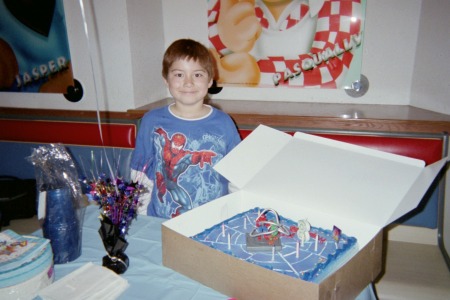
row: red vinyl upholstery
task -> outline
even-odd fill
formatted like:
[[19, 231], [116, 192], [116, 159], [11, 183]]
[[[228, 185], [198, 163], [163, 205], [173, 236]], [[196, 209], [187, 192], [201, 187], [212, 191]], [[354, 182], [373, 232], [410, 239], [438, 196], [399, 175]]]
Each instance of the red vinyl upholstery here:
[[54, 121], [45, 120], [24, 120], [0, 119], [0, 140], [7, 141], [11, 141], [37, 143], [61, 143], [69, 145], [104, 146], [108, 147], [129, 148], [135, 148], [136, 130], [136, 124], [106, 123], [102, 123], [101, 127], [102, 129], [103, 143], [99, 129], [99, 124], [95, 122]]
[[[28, 144], [57, 143], [68, 145], [76, 160], [83, 160], [88, 161], [91, 157], [93, 148], [104, 146], [110, 151], [111, 157], [120, 156], [120, 169], [126, 174], [132, 152], [135, 146], [137, 127], [133, 122], [127, 123], [101, 123], [103, 139], [100, 137], [99, 124], [94, 120], [87, 122], [59, 120], [0, 119], [0, 158], [0, 174], [14, 176], [21, 178], [32, 178], [34, 174], [33, 166], [27, 162], [24, 158], [30, 155], [30, 149]], [[335, 132], [331, 130], [312, 133], [324, 137], [423, 160], [426, 164], [430, 164], [442, 158], [445, 141], [442, 135], [416, 136], [408, 134], [396, 135], [355, 132]], [[424, 207], [418, 209], [420, 213], [412, 212], [412, 217], [407, 217], [404, 224], [432, 228], [436, 228], [437, 224], [438, 198], [442, 193], [440, 188], [436, 188], [430, 198], [422, 200]], [[251, 133], [252, 129], [239, 129], [243, 139]], [[121, 150], [115, 153], [116, 148]]]
[[[437, 161], [443, 157], [443, 139], [439, 138], [418, 137], [408, 136], [408, 133], [403, 136], [383, 136], [382, 134], [376, 135], [363, 134], [329, 133], [313, 133], [316, 135], [331, 139], [358, 145], [378, 150], [405, 156], [422, 160], [428, 165]], [[244, 138], [250, 134], [252, 130], [241, 129], [240, 132], [242, 138]], [[288, 133], [293, 134], [293, 132], [289, 132]]]
[[[27, 142], [34, 143], [60, 143], [72, 145], [100, 146], [126, 148], [134, 149], [137, 129], [135, 124], [107, 123], [102, 123], [102, 127], [103, 143], [100, 134], [98, 123], [94, 122], [53, 121], [47, 120], [24, 120], [0, 119], [0, 140], [7, 141]], [[406, 136], [391, 136], [345, 133], [315, 133], [316, 135], [383, 151], [419, 159], [424, 160], [426, 164], [430, 164], [442, 158], [443, 144], [443, 140], [438, 138], [427, 138]], [[239, 129], [241, 136], [243, 139], [251, 133], [252, 129]]]

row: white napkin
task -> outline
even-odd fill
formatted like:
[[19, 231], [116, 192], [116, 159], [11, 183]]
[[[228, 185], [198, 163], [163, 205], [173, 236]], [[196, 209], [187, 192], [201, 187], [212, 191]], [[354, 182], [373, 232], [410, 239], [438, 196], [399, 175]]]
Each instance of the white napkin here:
[[129, 286], [127, 280], [108, 269], [91, 263], [88, 263], [83, 266], [43, 289], [38, 294], [39, 297], [44, 300], [52, 300], [83, 299], [103, 299], [107, 300], [111, 299], [115, 299], [121, 295]]

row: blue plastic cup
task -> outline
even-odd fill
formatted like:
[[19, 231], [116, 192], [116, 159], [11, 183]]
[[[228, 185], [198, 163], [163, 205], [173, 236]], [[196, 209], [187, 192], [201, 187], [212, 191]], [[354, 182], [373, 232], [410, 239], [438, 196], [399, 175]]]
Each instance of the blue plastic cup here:
[[46, 204], [46, 214], [43, 225], [43, 233], [44, 237], [50, 240], [54, 256], [54, 263], [57, 264], [66, 263], [74, 260], [81, 255], [81, 229], [72, 195], [68, 188], [61, 188], [47, 191]]

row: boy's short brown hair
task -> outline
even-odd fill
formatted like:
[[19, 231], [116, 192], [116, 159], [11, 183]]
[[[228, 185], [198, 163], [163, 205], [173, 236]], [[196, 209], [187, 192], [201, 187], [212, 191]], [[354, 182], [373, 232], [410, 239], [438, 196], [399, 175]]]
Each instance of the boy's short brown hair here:
[[205, 46], [198, 42], [190, 39], [179, 39], [172, 43], [167, 49], [164, 55], [162, 65], [162, 74], [163, 78], [167, 79], [168, 73], [170, 68], [174, 62], [180, 59], [184, 59], [197, 61], [208, 73], [210, 79], [214, 79], [215, 75], [215, 62], [211, 55], [209, 51]]

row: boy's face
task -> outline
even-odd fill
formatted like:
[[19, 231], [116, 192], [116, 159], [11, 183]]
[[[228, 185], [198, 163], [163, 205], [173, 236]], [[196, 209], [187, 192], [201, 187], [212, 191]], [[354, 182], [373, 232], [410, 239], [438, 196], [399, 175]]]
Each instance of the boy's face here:
[[209, 76], [207, 72], [198, 62], [193, 60], [179, 59], [173, 63], [168, 72], [167, 79], [164, 80], [169, 89], [170, 92], [176, 103], [187, 105], [197, 104], [201, 103], [202, 105], [205, 97], [207, 95], [208, 89], [212, 85], [213, 81]]

